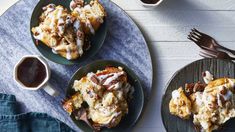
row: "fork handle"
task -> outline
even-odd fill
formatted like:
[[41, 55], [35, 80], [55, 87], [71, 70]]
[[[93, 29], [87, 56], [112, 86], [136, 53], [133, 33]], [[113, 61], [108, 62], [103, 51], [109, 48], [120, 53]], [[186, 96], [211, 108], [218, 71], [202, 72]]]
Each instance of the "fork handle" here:
[[235, 50], [232, 50], [228, 48], [221, 46], [216, 47], [227, 51], [233, 54], [234, 56], [235, 54]]

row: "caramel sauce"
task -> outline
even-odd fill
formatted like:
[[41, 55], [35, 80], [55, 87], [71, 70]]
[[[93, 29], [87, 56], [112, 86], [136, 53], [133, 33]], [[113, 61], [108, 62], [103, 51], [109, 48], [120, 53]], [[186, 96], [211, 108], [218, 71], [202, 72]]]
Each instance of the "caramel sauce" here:
[[36, 58], [29, 57], [24, 60], [23, 61], [18, 67], [17, 72], [17, 77], [21, 83], [22, 82], [26, 87], [36, 87], [40, 85], [45, 79], [47, 75], [46, 71], [46, 67]]
[[155, 4], [160, 1], [158, 0], [140, 0], [144, 3], [149, 4]]

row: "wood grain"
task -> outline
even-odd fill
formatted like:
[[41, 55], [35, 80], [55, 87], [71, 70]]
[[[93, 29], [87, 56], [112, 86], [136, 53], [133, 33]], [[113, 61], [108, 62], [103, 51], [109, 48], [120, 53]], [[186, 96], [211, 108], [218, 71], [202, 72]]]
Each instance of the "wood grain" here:
[[145, 35], [149, 41], [188, 41], [187, 36], [190, 31], [190, 29], [195, 28], [202, 31], [214, 37], [219, 41], [235, 41], [233, 34], [235, 31], [235, 12], [231, 11], [196, 11], [192, 10], [188, 11], [179, 11], [167, 10], [161, 11], [155, 10], [157, 11], [126, 11], [135, 21], [139, 25], [141, 25], [141, 28], [145, 34]]
[[111, 0], [113, 1], [122, 7], [123, 9], [128, 10], [134, 10], [138, 11], [143, 10], [143, 11], [150, 10], [156, 10], [160, 9], [169, 10], [231, 10], [235, 10], [235, 2], [234, 4], [233, 0], [163, 0], [163, 1], [158, 7], [154, 8], [146, 8], [141, 5], [138, 1], [139, 0]]
[[[198, 54], [199, 49], [191, 42], [186, 39], [188, 33], [191, 28], [196, 27], [206, 33], [210, 34], [218, 40], [221, 40], [219, 44], [225, 45], [230, 48], [235, 49], [234, 41], [234, 37], [235, 32], [234, 27], [234, 22], [235, 0], [164, 0], [160, 6], [156, 8], [146, 8], [141, 5], [135, 0], [111, 0], [123, 8], [137, 23], [144, 33], [149, 45], [153, 62], [154, 72], [153, 89], [150, 101], [141, 119], [134, 130], [136, 132], [152, 132], [157, 131], [162, 132], [166, 131], [162, 124], [160, 110], [161, 98], [164, 93], [167, 82], [175, 72], [184, 66], [192, 62], [201, 58]], [[21, 57], [29, 48], [26, 42], [24, 49], [24, 53], [20, 52], [19, 51], [20, 46], [13, 48], [15, 49], [7, 52], [8, 54], [4, 56], [0, 55], [0, 60], [7, 60], [12, 66], [13, 54], [17, 53]], [[7, 42], [12, 43], [15, 41], [18, 43], [24, 43], [23, 38], [14, 41], [14, 36], [3, 41], [0, 39], [1, 47], [8, 47], [3, 43]], [[61, 71], [54, 72], [59, 75], [64, 79], [67, 74], [73, 74], [61, 68]], [[21, 24], [15, 26], [14, 24], [8, 23], [13, 29], [17, 28], [22, 29], [21, 25], [26, 26], [22, 21]], [[201, 18], [200, 15], [204, 16], [204, 12], [211, 19], [210, 15], [213, 15], [213, 20], [209, 20], [205, 17]], [[25, 34], [29, 31], [21, 30], [14, 35]], [[24, 8], [22, 14], [30, 16]], [[4, 70], [9, 70], [13, 67], [5, 67]], [[30, 2], [26, 2], [27, 6], [32, 6]], [[39, 53], [35, 50], [30, 53]], [[42, 107], [39, 111], [44, 111]], [[2, 24], [0, 28], [5, 27]], [[7, 1], [3, 1], [4, 5]], [[145, 13], [148, 17], [144, 17]], [[28, 42], [32, 40], [24, 40]], [[52, 62], [51, 66], [55, 66]], [[6, 6], [1, 4], [1, 7]], [[2, 81], [0, 76], [0, 83]], [[5, 79], [11, 79], [10, 77]], [[226, 17], [224, 21], [224, 17]]]

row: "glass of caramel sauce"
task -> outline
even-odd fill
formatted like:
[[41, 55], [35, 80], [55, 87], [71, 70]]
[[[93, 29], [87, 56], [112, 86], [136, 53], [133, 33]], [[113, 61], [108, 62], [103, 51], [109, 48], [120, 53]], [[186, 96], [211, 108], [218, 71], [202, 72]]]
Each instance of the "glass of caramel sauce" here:
[[50, 73], [51, 74], [49, 66], [46, 61], [41, 56], [35, 55], [27, 55], [23, 57], [19, 60], [19, 61], [15, 66], [13, 76], [14, 74], [14, 79], [19, 86], [24, 89], [29, 90], [38, 90], [42, 88], [43, 89], [49, 94], [53, 96], [59, 95], [58, 94], [58, 92], [49, 85], [48, 81], [50, 77]]

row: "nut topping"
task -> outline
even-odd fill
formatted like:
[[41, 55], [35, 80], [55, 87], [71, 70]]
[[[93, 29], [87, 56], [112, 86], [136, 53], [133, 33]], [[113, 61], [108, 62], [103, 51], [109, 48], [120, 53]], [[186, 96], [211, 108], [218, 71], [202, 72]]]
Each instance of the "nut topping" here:
[[222, 91], [221, 89], [220, 94], [225, 95], [227, 94], [227, 90], [225, 86], [223, 86]]
[[206, 72], [202, 72], [202, 77], [205, 77], [206, 76]]
[[77, 32], [77, 36], [80, 40], [83, 36], [83, 31], [82, 33], [79, 29]]
[[94, 75], [92, 76], [90, 77], [92, 78], [90, 78], [93, 83], [98, 84], [99, 82], [96, 76]]

